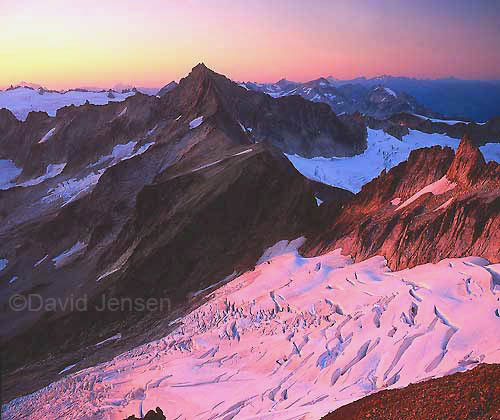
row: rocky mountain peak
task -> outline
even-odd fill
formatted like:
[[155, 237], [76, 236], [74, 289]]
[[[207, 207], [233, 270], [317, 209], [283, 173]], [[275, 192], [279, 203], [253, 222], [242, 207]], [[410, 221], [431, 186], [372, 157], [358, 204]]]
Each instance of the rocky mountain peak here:
[[470, 185], [478, 180], [481, 176], [482, 172], [486, 165], [483, 155], [467, 134], [462, 139], [458, 148], [454, 159], [447, 173], [447, 179], [467, 185]]
[[171, 82], [162, 87], [158, 92], [157, 95], [161, 97], [162, 96], [174, 89], [176, 86], [177, 88], [177, 84], [175, 81], [171, 81]]
[[204, 63], [200, 63], [195, 66], [192, 69], [190, 73], [191, 76], [208, 75], [206, 74], [215, 73], [207, 67]]

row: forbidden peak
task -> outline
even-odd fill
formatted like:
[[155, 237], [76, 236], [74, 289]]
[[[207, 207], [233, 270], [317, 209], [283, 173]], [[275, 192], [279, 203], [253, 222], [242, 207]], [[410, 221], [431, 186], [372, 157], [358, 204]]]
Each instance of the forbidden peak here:
[[471, 184], [477, 181], [482, 176], [482, 171], [486, 165], [486, 163], [482, 154], [478, 148], [473, 142], [470, 137], [466, 134], [462, 139], [457, 150], [455, 157], [447, 173], [448, 179], [460, 182], [466, 184]]

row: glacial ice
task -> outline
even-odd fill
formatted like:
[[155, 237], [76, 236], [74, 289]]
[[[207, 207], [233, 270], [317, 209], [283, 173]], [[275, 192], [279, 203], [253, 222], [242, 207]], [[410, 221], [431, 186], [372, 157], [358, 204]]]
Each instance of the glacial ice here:
[[[3, 407], [4, 418], [11, 419], [27, 416], [34, 419], [51, 418], [57, 413], [73, 419], [85, 418], [118, 420], [160, 406], [170, 418], [223, 419], [286, 419], [299, 418], [318, 419], [331, 410], [378, 390], [395, 387], [472, 368], [481, 362], [500, 363], [499, 313], [498, 290], [490, 287], [499, 268], [477, 257], [450, 259], [396, 272], [390, 271], [383, 257], [374, 257], [355, 264], [337, 250], [315, 258], [302, 258], [297, 251], [304, 239], [282, 241], [267, 250], [254, 270], [242, 274], [211, 293], [206, 303], [172, 324], [178, 327], [165, 337], [121, 354], [110, 361], [69, 375], [31, 395], [14, 400]], [[466, 292], [466, 279], [475, 284], [472, 295]]]

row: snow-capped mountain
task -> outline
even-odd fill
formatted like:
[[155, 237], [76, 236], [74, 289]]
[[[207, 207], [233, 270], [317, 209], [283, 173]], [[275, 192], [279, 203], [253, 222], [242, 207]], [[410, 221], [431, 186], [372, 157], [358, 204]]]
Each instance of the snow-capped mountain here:
[[[385, 119], [359, 115], [336, 115], [327, 104], [297, 95], [276, 93], [305, 87], [282, 79], [272, 96], [232, 81], [200, 64], [177, 84], [168, 84], [160, 95], [106, 91], [101, 104], [53, 106], [54, 112], [29, 112], [23, 120], [7, 109], [0, 109], [0, 287], [3, 363], [7, 368], [2, 380], [3, 418], [122, 419], [160, 406], [171, 419], [315, 419], [366, 394], [464, 370], [486, 363], [500, 363], [498, 334], [500, 279], [498, 244], [500, 182], [499, 119], [477, 124], [398, 112]], [[86, 299], [85, 311], [59, 307], [33, 311], [12, 308], [12, 297], [33, 295], [62, 302]], [[402, 93], [378, 86], [365, 92], [375, 114], [405, 98]], [[112, 310], [104, 301], [166, 301], [169, 305], [151, 310]], [[316, 81], [308, 95], [336, 88], [332, 79]], [[32, 91], [36, 98], [64, 94]]]
[[351, 114], [357, 112], [379, 118], [385, 118], [397, 113], [406, 112], [433, 116], [432, 112], [419, 105], [414, 98], [402, 91], [396, 91], [382, 85], [367, 87], [360, 84], [353, 83], [338, 85], [338, 81], [331, 78], [322, 78], [304, 83], [291, 82], [283, 79], [273, 84], [263, 84], [248, 82], [240, 84], [246, 88], [266, 93], [274, 97], [281, 97], [293, 95], [299, 95], [311, 101], [327, 103], [336, 114]]
[[483, 122], [500, 115], [500, 82], [493, 80], [466, 80], [454, 78], [430, 79], [422, 79], [385, 75], [372, 78], [361, 77], [351, 80], [329, 80], [337, 87], [349, 84], [356, 84], [368, 88], [372, 88], [380, 85], [390, 88], [396, 92], [403, 91], [414, 97], [420, 104], [436, 113], [449, 116], [459, 116], [468, 120]]
[[92, 104], [101, 105], [111, 102], [117, 102], [122, 101], [128, 97], [134, 95], [134, 90], [124, 93], [113, 91], [101, 91], [97, 92], [85, 89], [72, 90], [64, 92], [52, 91], [48, 91], [41, 87], [36, 89], [29, 87], [17, 87], [9, 89], [0, 92], [0, 109], [3, 108], [9, 109], [18, 119], [24, 121], [30, 112], [35, 111], [46, 112], [51, 116], [55, 116], [58, 109], [72, 105], [79, 106], [85, 104], [87, 101]]

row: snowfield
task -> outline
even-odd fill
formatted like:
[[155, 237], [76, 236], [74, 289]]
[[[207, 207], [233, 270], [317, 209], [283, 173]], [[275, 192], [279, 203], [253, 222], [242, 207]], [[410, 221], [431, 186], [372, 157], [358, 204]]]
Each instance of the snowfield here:
[[192, 129], [196, 128], [202, 124], [204, 119], [203, 115], [192, 120], [189, 124], [189, 128]]
[[177, 322], [177, 329], [162, 339], [139, 347], [98, 366], [78, 371], [78, 363], [61, 370], [67, 376], [31, 395], [19, 398], [3, 406], [4, 419], [30, 418], [34, 419], [59, 418], [120, 420], [132, 414], [140, 416], [159, 405], [171, 420], [209, 419], [262, 420], [319, 419], [329, 411], [381, 389], [406, 386], [410, 383], [469, 369], [482, 362], [500, 363], [500, 311], [500, 265], [491, 265], [484, 259], [472, 257], [446, 260], [392, 273], [381, 256], [354, 264], [338, 250], [316, 258], [301, 258], [296, 251], [304, 240], [300, 239], [291, 242], [281, 241], [265, 253], [254, 271], [246, 272], [210, 294], [207, 302]]
[[13, 161], [10, 160], [0, 159], [0, 190], [4, 190], [12, 187], [11, 181], [15, 179], [22, 173], [22, 169], [18, 168]]
[[[445, 176], [440, 179], [428, 185], [422, 189], [406, 200], [403, 204], [399, 205], [399, 207], [395, 210], [399, 210], [409, 205], [415, 201], [424, 194], [431, 193], [434, 195], [440, 195], [445, 193], [455, 188], [457, 183], [451, 183]], [[439, 207], [439, 209], [443, 207]]]
[[[298, 171], [307, 178], [327, 184], [345, 189], [355, 193], [359, 192], [362, 186], [378, 176], [384, 168], [388, 170], [406, 160], [412, 150], [438, 145], [451, 147], [456, 150], [461, 140], [438, 134], [429, 134], [411, 129], [409, 134], [403, 137], [403, 142], [381, 130], [368, 129], [367, 148], [363, 153], [352, 157], [337, 157], [327, 158], [323, 157], [307, 158], [296, 155], [286, 155]], [[494, 160], [500, 163], [500, 144], [490, 143], [479, 148], [487, 160]]]
[[60, 268], [67, 264], [80, 254], [85, 251], [87, 245], [79, 241], [74, 244], [71, 248], [66, 250], [62, 253], [52, 259], [56, 269]]
[[42, 201], [48, 203], [56, 201], [62, 201], [64, 206], [78, 199], [91, 192], [101, 177], [107, 169], [123, 161], [145, 153], [155, 142], [146, 143], [137, 148], [138, 141], [131, 141], [126, 144], [119, 144], [115, 145], [110, 155], [102, 156], [95, 162], [86, 167], [92, 170], [84, 176], [77, 178], [73, 178], [67, 179], [48, 190], [48, 195], [43, 197]]
[[500, 145], [497, 143], [488, 143], [483, 146], [479, 147], [484, 157], [487, 162], [491, 161], [495, 161], [500, 163]]
[[38, 177], [30, 179], [20, 183], [11, 182], [14, 180], [22, 173], [22, 169], [16, 167], [12, 161], [8, 160], [0, 160], [0, 190], [6, 190], [15, 187], [28, 187], [40, 184], [46, 180], [53, 178], [61, 174], [66, 166], [66, 163], [56, 164], [49, 164], [46, 169], [46, 173]]
[[19, 87], [11, 90], [0, 91], [0, 108], [8, 108], [19, 120], [24, 121], [31, 111], [42, 111], [46, 112], [51, 116], [55, 116], [57, 110], [65, 106], [72, 105], [81, 106], [88, 100], [91, 104], [102, 105], [112, 102], [119, 102], [136, 93], [132, 91], [127, 93], [112, 92], [114, 97], [108, 98], [108, 91], [100, 92], [89, 91], [85, 92], [79, 91], [68, 91], [64, 93], [54, 92], [45, 92], [40, 95], [38, 90], [23, 87]]

